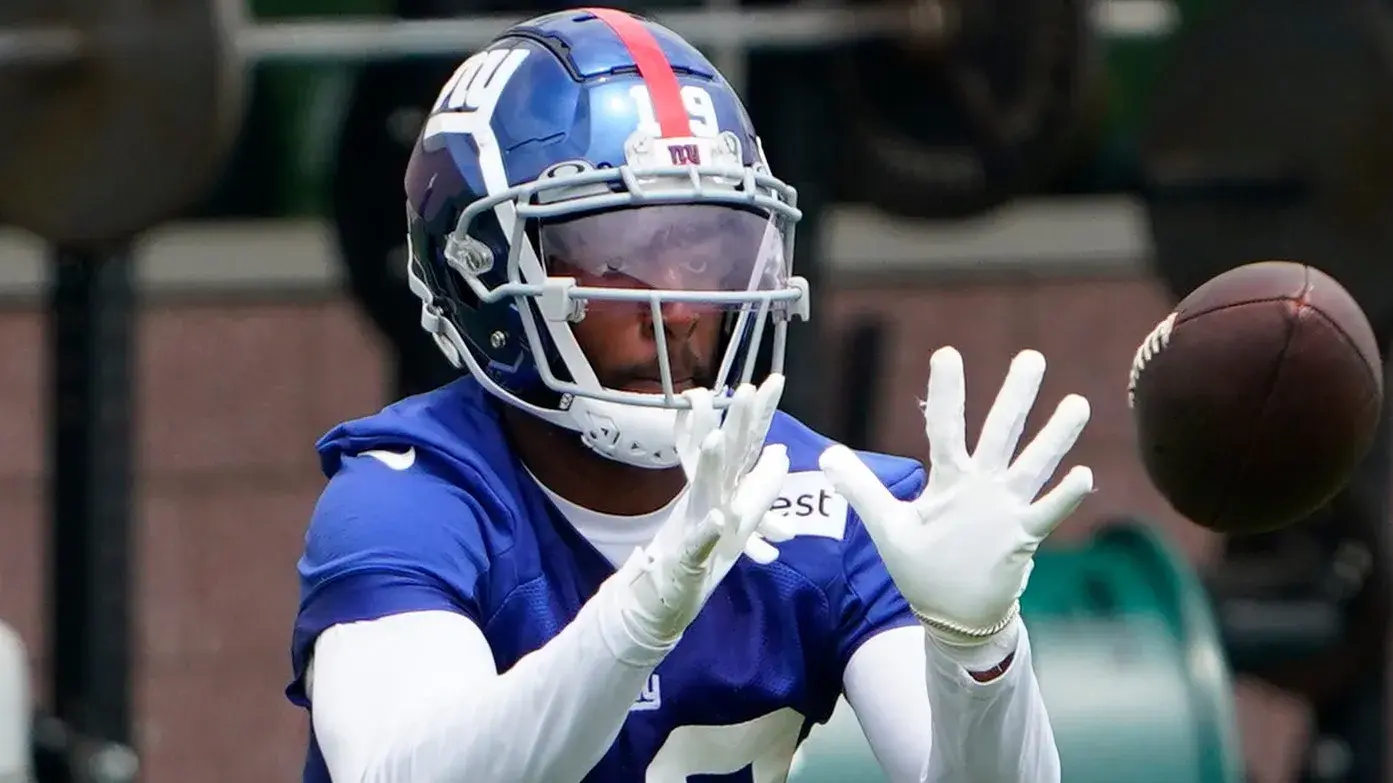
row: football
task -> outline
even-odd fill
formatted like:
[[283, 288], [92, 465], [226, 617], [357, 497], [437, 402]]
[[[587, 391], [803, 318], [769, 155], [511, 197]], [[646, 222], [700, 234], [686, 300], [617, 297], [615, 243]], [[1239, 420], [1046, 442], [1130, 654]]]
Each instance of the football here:
[[1343, 488], [1370, 447], [1381, 416], [1383, 370], [1371, 323], [1349, 293], [1330, 276], [1307, 264], [1273, 261], [1248, 264], [1221, 274], [1195, 289], [1147, 336], [1135, 354], [1127, 388], [1142, 460], [1152, 482], [1175, 510], [1202, 527], [1226, 534], [1258, 533], [1287, 527], [1316, 511]]

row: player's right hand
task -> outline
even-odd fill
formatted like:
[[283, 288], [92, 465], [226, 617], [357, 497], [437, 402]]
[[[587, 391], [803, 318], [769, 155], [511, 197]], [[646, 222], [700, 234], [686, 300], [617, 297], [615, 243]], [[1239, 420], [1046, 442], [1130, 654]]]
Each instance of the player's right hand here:
[[1016, 454], [1019, 441], [1043, 381], [1046, 361], [1037, 351], [1022, 351], [1012, 362], [1006, 380], [983, 424], [975, 451], [968, 452], [964, 414], [966, 390], [962, 356], [949, 346], [932, 354], [924, 413], [931, 465], [926, 488], [916, 500], [898, 500], [855, 454], [841, 445], [828, 448], [819, 459], [823, 474], [858, 514], [901, 594], [934, 638], [955, 649], [978, 648], [1013, 625], [1038, 547], [1093, 490], [1093, 472], [1087, 467], [1072, 468], [1051, 491], [1040, 494], [1081, 434], [1090, 416], [1090, 406], [1082, 396], [1067, 395], [1033, 440]]
[[757, 389], [747, 383], [736, 390], [723, 422], [714, 408], [709, 390], [695, 390], [685, 393], [692, 406], [678, 416], [677, 445], [689, 486], [651, 544], [633, 555], [620, 572], [629, 574], [632, 597], [624, 613], [631, 630], [645, 641], [665, 645], [675, 642], [743, 553], [762, 563], [772, 562], [778, 553], [767, 541], [785, 540], [789, 535], [778, 516], [769, 513], [788, 472], [789, 462], [785, 446], [764, 444], [785, 384], [782, 375], [772, 375]]

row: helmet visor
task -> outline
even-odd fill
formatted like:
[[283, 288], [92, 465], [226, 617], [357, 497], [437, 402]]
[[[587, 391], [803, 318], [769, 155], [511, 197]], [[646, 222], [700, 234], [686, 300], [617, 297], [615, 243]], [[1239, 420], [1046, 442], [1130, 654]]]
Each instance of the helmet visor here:
[[[798, 293], [788, 286], [787, 238], [783, 220], [723, 203], [657, 204], [592, 214], [559, 222], [544, 222], [539, 228], [539, 246], [547, 275], [575, 278], [578, 287], [570, 295], [583, 301], [587, 315], [614, 315], [626, 312], [651, 320], [657, 335], [670, 335], [663, 314], [678, 306], [685, 312], [721, 317], [725, 336], [718, 363], [698, 384], [721, 388], [751, 376], [754, 354], [772, 315], [779, 321]], [[667, 346], [668, 339], [655, 338], [662, 375], [683, 374], [682, 345]], [[664, 382], [664, 396], [672, 396], [671, 386]]]
[[593, 214], [560, 222], [544, 223], [540, 228], [540, 247], [549, 274], [575, 277], [581, 286], [659, 291], [748, 293], [780, 290], [787, 282], [782, 233], [767, 215], [719, 204], [664, 204]]

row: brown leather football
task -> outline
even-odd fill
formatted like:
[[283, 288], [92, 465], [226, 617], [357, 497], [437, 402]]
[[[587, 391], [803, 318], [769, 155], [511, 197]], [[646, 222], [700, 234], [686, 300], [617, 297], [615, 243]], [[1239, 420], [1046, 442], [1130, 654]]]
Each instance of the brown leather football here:
[[1372, 443], [1382, 404], [1382, 366], [1371, 324], [1349, 293], [1330, 276], [1306, 264], [1272, 261], [1244, 265], [1213, 278], [1184, 298], [1138, 349], [1129, 378], [1129, 393], [1141, 456], [1152, 481], [1176, 511], [1208, 529], [1235, 534], [1268, 531], [1291, 525], [1317, 510], [1343, 488]]

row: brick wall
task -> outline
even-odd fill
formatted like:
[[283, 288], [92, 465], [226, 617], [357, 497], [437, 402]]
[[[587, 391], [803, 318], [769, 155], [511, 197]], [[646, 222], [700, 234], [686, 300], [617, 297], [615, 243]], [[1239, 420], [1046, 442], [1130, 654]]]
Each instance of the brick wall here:
[[[287, 639], [296, 599], [294, 566], [308, 514], [321, 484], [311, 443], [338, 420], [374, 411], [384, 400], [384, 360], [378, 340], [346, 300], [163, 302], [149, 307], [140, 326], [138, 429], [139, 622], [137, 667], [138, 731], [147, 783], [278, 781], [296, 780], [303, 751], [304, 719], [280, 695], [288, 669]], [[1142, 512], [1166, 526], [1193, 557], [1203, 560], [1212, 549], [1208, 537], [1174, 518], [1146, 483], [1135, 462], [1124, 397], [1125, 375], [1137, 340], [1166, 312], [1160, 291], [1144, 280], [1096, 279], [863, 287], [839, 292], [823, 317], [832, 330], [869, 314], [885, 314], [892, 327], [885, 398], [875, 418], [875, 443], [884, 450], [923, 457], [925, 448], [915, 400], [922, 395], [929, 353], [940, 344], [956, 344], [966, 356], [972, 427], [979, 424], [1015, 350], [1035, 346], [1051, 360], [1041, 405], [1046, 411], [1067, 391], [1082, 392], [1094, 403], [1094, 421], [1077, 448], [1077, 461], [1093, 466], [1100, 491], [1059, 536], [1080, 536], [1097, 517], [1118, 511]], [[5, 547], [0, 548], [0, 616], [17, 626], [36, 655], [36, 671], [42, 674], [43, 365], [41, 322], [34, 312], [14, 307], [0, 312], [0, 445], [0, 486]], [[1295, 753], [1301, 713], [1294, 705], [1246, 689], [1242, 710], [1246, 741], [1260, 780], [1283, 780], [1283, 754]]]

